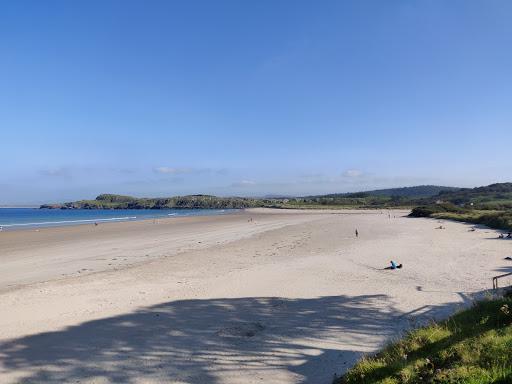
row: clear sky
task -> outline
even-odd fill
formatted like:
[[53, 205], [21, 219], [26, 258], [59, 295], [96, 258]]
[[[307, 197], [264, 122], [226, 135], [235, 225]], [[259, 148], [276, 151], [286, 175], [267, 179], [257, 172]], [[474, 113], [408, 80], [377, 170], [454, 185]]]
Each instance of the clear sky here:
[[222, 195], [310, 194], [423, 184], [472, 186], [512, 180], [512, 2], [487, 0], [419, 1], [298, 1], [294, 0], [172, 1], [38, 1], [12, 1], [0, 3], [0, 204], [32, 203], [90, 198], [102, 192], [149, 196], [203, 193]]

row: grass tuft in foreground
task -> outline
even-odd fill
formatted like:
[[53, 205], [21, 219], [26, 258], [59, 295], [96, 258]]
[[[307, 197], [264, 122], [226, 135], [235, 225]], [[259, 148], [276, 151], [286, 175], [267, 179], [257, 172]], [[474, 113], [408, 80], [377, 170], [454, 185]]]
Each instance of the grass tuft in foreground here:
[[352, 383], [363, 384], [370, 383], [393, 384], [433, 383], [484, 384], [490, 383], [501, 384], [512, 384], [512, 297], [483, 301], [470, 308], [455, 315], [443, 322], [412, 331], [401, 340], [389, 346], [373, 357], [366, 357], [339, 379], [335, 380], [335, 384], [345, 384]]

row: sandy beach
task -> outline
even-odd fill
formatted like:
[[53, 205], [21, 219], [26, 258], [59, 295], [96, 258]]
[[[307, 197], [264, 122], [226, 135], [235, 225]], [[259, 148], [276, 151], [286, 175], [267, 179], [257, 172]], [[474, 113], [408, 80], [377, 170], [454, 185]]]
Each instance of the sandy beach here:
[[[503, 259], [511, 254], [512, 241], [496, 239], [496, 231], [453, 222], [443, 222], [444, 229], [436, 229], [440, 224], [436, 220], [407, 218], [404, 211], [369, 211], [294, 211], [254, 209], [223, 216], [191, 217], [6, 232], [0, 234], [0, 383], [220, 383], [330, 383], [334, 374], [341, 374], [365, 353], [370, 353], [415, 325], [448, 315], [492, 287], [491, 277], [512, 270], [512, 262]], [[392, 259], [404, 264], [403, 270], [383, 270]]]

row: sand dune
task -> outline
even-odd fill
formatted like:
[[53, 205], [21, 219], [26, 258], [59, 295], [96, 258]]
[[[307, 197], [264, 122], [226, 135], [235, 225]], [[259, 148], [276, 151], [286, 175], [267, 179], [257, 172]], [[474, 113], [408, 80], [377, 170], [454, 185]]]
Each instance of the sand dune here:
[[[402, 218], [406, 211], [393, 212], [391, 219], [377, 211], [310, 212], [292, 211], [250, 210], [229, 216], [184, 218], [152, 221], [0, 233], [0, 382], [5, 383], [289, 383], [329, 383], [335, 373], [341, 373], [364, 353], [372, 352], [407, 328], [430, 319], [445, 316], [491, 287], [492, 276], [512, 269], [512, 263], [502, 259], [511, 255], [511, 242], [496, 240], [494, 231], [482, 228], [470, 233], [468, 225], [446, 222], [444, 230], [434, 229], [439, 225], [435, 220]], [[397, 271], [383, 270], [391, 258], [403, 263], [404, 269]], [[360, 231], [360, 238], [354, 236], [355, 227]]]

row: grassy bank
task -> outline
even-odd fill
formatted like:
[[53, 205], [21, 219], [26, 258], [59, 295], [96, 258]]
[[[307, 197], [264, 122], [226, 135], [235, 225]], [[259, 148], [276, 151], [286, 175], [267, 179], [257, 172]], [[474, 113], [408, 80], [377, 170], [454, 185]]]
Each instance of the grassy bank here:
[[464, 213], [460, 214], [454, 213], [434, 214], [433, 218], [447, 219], [461, 221], [470, 223], [479, 224], [485, 225], [491, 228], [506, 230], [512, 230], [512, 211], [505, 212], [495, 211], [497, 212], [481, 211], [474, 211], [476, 212]]
[[440, 204], [436, 205], [422, 206], [413, 209], [410, 216], [417, 217], [428, 217], [442, 219], [446, 219], [485, 225], [491, 228], [506, 230], [512, 230], [512, 209], [502, 210], [472, 209], [459, 207], [452, 204]]
[[445, 321], [412, 331], [400, 341], [389, 346], [375, 356], [363, 359], [342, 378], [335, 380], [335, 384], [365, 383], [395, 384], [444, 383], [477, 384], [491, 383], [500, 384], [512, 383], [512, 298], [478, 302], [474, 307], [457, 314]]

